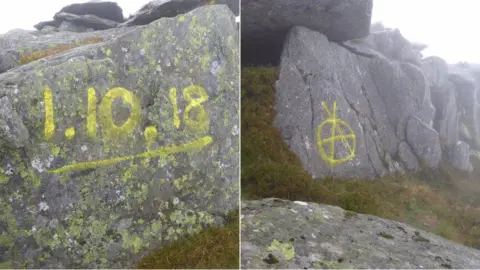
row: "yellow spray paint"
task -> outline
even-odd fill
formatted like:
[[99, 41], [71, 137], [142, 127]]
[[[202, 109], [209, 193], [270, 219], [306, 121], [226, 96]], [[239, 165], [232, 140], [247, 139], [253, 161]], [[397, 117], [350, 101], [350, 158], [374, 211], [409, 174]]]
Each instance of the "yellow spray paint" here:
[[[356, 136], [354, 132], [350, 126], [344, 121], [336, 117], [336, 100], [333, 104], [333, 109], [331, 112], [325, 102], [322, 102], [322, 106], [325, 110], [329, 116], [327, 120], [323, 121], [317, 128], [317, 142], [318, 150], [322, 159], [328, 164], [332, 167], [334, 167], [351, 159], [355, 156], [356, 142]], [[335, 159], [335, 141], [341, 140], [344, 145], [348, 148], [350, 154], [347, 156], [339, 159]], [[323, 140], [322, 135], [323, 127], [327, 124], [331, 124], [331, 137], [324, 139]], [[330, 145], [328, 153], [325, 151], [324, 146], [325, 144]], [[346, 128], [349, 132], [345, 135], [342, 130], [342, 127]]]
[[[189, 103], [186, 108], [183, 117], [184, 122], [189, 129], [197, 133], [203, 133], [208, 131], [210, 121], [207, 113], [205, 109], [201, 104], [208, 100], [208, 95], [205, 90], [201, 87], [196, 85], [192, 85], [184, 89], [184, 99]], [[196, 120], [190, 119], [190, 113], [192, 110], [196, 111]], [[193, 97], [197, 95], [199, 97]]]
[[[134, 94], [127, 90], [123, 88], [118, 87], [110, 90], [104, 97], [100, 105], [100, 115], [99, 119], [102, 126], [104, 137], [110, 139], [110, 140], [123, 138], [124, 139], [130, 137], [136, 127], [140, 121], [141, 113], [141, 109], [140, 104], [138, 100]], [[128, 103], [130, 106], [130, 116], [122, 126], [118, 126], [114, 123], [112, 115], [112, 102], [117, 98], [122, 98], [124, 102]]]
[[[131, 92], [126, 89], [118, 87], [110, 90], [103, 98], [99, 106], [98, 116], [102, 129], [104, 138], [111, 142], [115, 140], [129, 138], [140, 122], [141, 114], [141, 108], [138, 98]], [[213, 141], [212, 137], [208, 136], [177, 146], [164, 147], [157, 150], [152, 150], [151, 147], [158, 134], [156, 127], [150, 126], [145, 129], [144, 133], [147, 152], [133, 156], [119, 157], [89, 162], [83, 162], [75, 163], [56, 169], [49, 171], [53, 173], [58, 173], [81, 170], [114, 164], [120, 162], [140, 158], [164, 157], [170, 154], [181, 152], [189, 152], [198, 150], [208, 145]], [[209, 98], [207, 92], [201, 87], [196, 85], [192, 85], [184, 89], [183, 94], [184, 98], [188, 103], [184, 111], [183, 120], [187, 129], [197, 134], [202, 135], [207, 132], [210, 124], [209, 118], [205, 109], [202, 105]], [[86, 127], [87, 135], [91, 138], [97, 137], [97, 100], [95, 88], [89, 88], [87, 99], [87, 112]], [[45, 127], [44, 132], [46, 138], [50, 138], [55, 134], [54, 113], [51, 89], [47, 87], [44, 92], [45, 102]], [[114, 121], [112, 115], [112, 103], [116, 98], [120, 98], [130, 105], [130, 115], [123, 125], [117, 126]], [[180, 118], [178, 114], [178, 109], [176, 88], [171, 88], [169, 94], [174, 112], [173, 115], [173, 123], [176, 128], [180, 127]], [[64, 135], [68, 140], [72, 140], [76, 133], [75, 128], [71, 127], [65, 130]]]
[[191, 142], [180, 145], [175, 145], [167, 147], [163, 147], [157, 150], [151, 151], [147, 151], [143, 153], [137, 155], [114, 158], [108, 159], [89, 162], [85, 162], [75, 163], [53, 170], [49, 170], [50, 173], [58, 174], [66, 172], [77, 171], [96, 168], [102, 166], [106, 166], [115, 164], [120, 162], [132, 160], [139, 158], [148, 158], [165, 157], [172, 154], [184, 152], [191, 152], [200, 150], [213, 142], [213, 138], [209, 136], [206, 136], [199, 139], [195, 140]]
[[46, 139], [49, 139], [54, 135], [55, 131], [54, 114], [53, 101], [51, 89], [50, 90], [47, 86], [44, 92], [45, 115], [45, 117], [44, 134]]
[[95, 138], [97, 134], [97, 113], [96, 109], [97, 103], [96, 92], [94, 88], [90, 88], [88, 89], [87, 112], [87, 135], [91, 138]]
[[176, 93], [177, 89], [175, 88], [171, 88], [170, 91], [169, 95], [172, 103], [173, 109], [173, 117], [174, 125], [177, 129], [180, 125], [180, 121], [178, 113], [177, 95]]

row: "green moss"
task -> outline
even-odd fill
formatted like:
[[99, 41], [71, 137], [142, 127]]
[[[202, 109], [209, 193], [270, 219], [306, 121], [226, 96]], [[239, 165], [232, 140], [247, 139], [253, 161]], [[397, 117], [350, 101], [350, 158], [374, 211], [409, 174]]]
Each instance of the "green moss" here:
[[288, 261], [294, 258], [295, 256], [295, 252], [293, 244], [289, 242], [285, 243], [282, 243], [275, 239], [274, 239], [272, 243], [267, 249], [267, 251], [277, 251], [281, 252], [286, 260]]
[[392, 239], [394, 238], [393, 236], [389, 234], [384, 232], [380, 232], [378, 235], [384, 238], [388, 239]]
[[357, 216], [357, 213], [352, 211], [347, 211], [349, 210], [345, 211], [345, 217], [348, 218]]
[[203, 269], [201, 268], [214, 269], [222, 268], [225, 269], [239, 269], [239, 220], [238, 211], [229, 213], [226, 217], [227, 226], [222, 228], [213, 227], [180, 239], [167, 246], [165, 246], [146, 256], [141, 260], [137, 267], [143, 269], [147, 268], [150, 269], [154, 268], [159, 269]]

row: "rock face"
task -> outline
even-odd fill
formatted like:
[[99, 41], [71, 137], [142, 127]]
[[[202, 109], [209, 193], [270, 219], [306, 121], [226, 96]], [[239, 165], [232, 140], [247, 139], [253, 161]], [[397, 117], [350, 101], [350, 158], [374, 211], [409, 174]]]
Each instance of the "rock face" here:
[[147, 25], [83, 33], [56, 33], [50, 36], [20, 30], [1, 37], [2, 52], [27, 47], [40, 49], [42, 43], [70, 41], [91, 35], [105, 37], [104, 41], [64, 50], [20, 66], [12, 66], [0, 74], [0, 254], [0, 266], [8, 268], [132, 268], [143, 255], [180, 237], [209, 226], [223, 226], [225, 213], [238, 208], [239, 150], [239, 44], [234, 15], [226, 6], [216, 5], [196, 9], [186, 14], [153, 22]]
[[266, 199], [258, 201], [242, 201], [241, 233], [242, 237], [241, 244], [241, 267], [247, 269], [310, 269], [314, 268], [329, 269], [347, 269], [351, 268], [390, 269], [436, 269], [441, 268], [445, 269], [478, 268], [480, 264], [480, 251], [453, 242], [425, 231], [419, 230], [405, 224], [380, 218], [374, 216], [354, 213], [345, 211], [339, 207], [301, 202], [293, 202], [275, 199]]
[[330, 1], [315, 1], [299, 0], [294, 3], [289, 0], [277, 0], [274, 5], [270, 0], [243, 0], [241, 4], [242, 10], [242, 65], [270, 64], [277, 65], [279, 61], [285, 37], [290, 28], [294, 26], [302, 26], [324, 34], [332, 41], [344, 41], [352, 39], [365, 37], [369, 34], [372, 6], [372, 0], [364, 0], [350, 1], [346, 0]]
[[[357, 55], [346, 48], [328, 40], [325, 35], [302, 27], [294, 27], [287, 37], [281, 59], [279, 79], [276, 88], [277, 97], [276, 106], [277, 115], [275, 123], [292, 149], [300, 158], [305, 168], [315, 177], [332, 176], [354, 178], [375, 178], [396, 171], [402, 171], [405, 165], [412, 166], [418, 162], [402, 151], [402, 158], [410, 157], [402, 163], [397, 149], [402, 142], [408, 143], [416, 155], [432, 161], [429, 165], [436, 167], [440, 158], [438, 138], [430, 142], [431, 131], [437, 135], [430, 127], [435, 111], [428, 113], [424, 112], [432, 109], [429, 85], [421, 69], [409, 63], [390, 61], [381, 55], [373, 56]], [[410, 137], [419, 135], [424, 142], [412, 144], [407, 132], [407, 124], [411, 117], [417, 117], [419, 125], [425, 128], [418, 133], [410, 133]], [[292, 137], [287, 130], [295, 130]]]
[[234, 14], [238, 16], [239, 12], [239, 0], [217, 0], [213, 1], [207, 0], [157, 0], [149, 3], [144, 6], [134, 15], [130, 18], [124, 23], [119, 25], [119, 27], [125, 27], [137, 25], [144, 25], [149, 23], [160, 18], [169, 17], [174, 17], [204, 5], [219, 4], [227, 5], [231, 9]]
[[109, 2], [105, 1], [106, 2], [90, 2], [77, 4], [73, 4], [66, 6], [59, 11], [56, 15], [60, 13], [70, 13], [76, 15], [94, 15], [98, 17], [117, 22], [121, 23], [124, 19], [123, 14], [121, 7], [119, 7], [117, 3], [113, 2]]

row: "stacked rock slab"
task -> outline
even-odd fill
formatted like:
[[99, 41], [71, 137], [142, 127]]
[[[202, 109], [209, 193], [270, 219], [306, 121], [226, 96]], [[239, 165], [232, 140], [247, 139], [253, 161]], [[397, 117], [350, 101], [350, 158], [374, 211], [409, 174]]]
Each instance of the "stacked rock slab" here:
[[[224, 214], [238, 208], [239, 150], [239, 44], [234, 15], [226, 6], [217, 5], [198, 8], [180, 16], [155, 21], [147, 25], [121, 29], [108, 29], [115, 38], [65, 51], [8, 70], [0, 75], [0, 260], [1, 268], [133, 268], [142, 256], [181, 237], [210, 226], [221, 226], [225, 224]], [[35, 41], [24, 41], [24, 45], [35, 46]]]
[[276, 0], [274, 4], [269, 0], [241, 0], [242, 16], [242, 65], [278, 65], [285, 37], [290, 28], [294, 26], [302, 26], [323, 33], [332, 41], [344, 41], [367, 36], [369, 32], [371, 13], [373, 5], [372, 0], [359, 0], [353, 1], [345, 0], [329, 1], [331, 0], [306, 1]]
[[[37, 30], [46, 32], [59, 31], [83, 32], [97, 30], [102, 30], [116, 27], [116, 25], [124, 21], [122, 9], [114, 2], [89, 2], [85, 3], [77, 3], [66, 6], [56, 13], [53, 20], [38, 23], [34, 26]], [[48, 28], [44, 30], [47, 26]]]

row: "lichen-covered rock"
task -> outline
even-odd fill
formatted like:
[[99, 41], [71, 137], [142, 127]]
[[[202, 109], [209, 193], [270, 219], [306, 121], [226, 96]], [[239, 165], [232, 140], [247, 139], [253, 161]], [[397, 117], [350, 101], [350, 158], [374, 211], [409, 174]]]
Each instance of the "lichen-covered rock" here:
[[201, 6], [207, 5], [218, 4], [225, 4], [233, 11], [235, 15], [238, 15], [239, 0], [216, 0], [212, 1], [206, 0], [154, 0], [145, 5], [130, 18], [125, 22], [117, 26], [120, 27], [125, 27], [139, 25], [144, 25], [159, 19], [167, 17], [174, 17], [179, 14], [183, 14]]
[[480, 264], [480, 251], [453, 242], [428, 232], [416, 229], [406, 224], [369, 215], [355, 213], [346, 211], [339, 207], [295, 201], [295, 202], [276, 199], [265, 199], [256, 201], [242, 201], [241, 232], [241, 267], [245, 269], [396, 269], [429, 269], [448, 268], [452, 269], [471, 268], [478, 268]]
[[241, 1], [242, 15], [242, 64], [264, 65], [269, 64], [278, 65], [283, 45], [287, 32], [294, 26], [302, 26], [324, 34], [329, 40], [339, 42], [368, 36], [373, 4], [372, 0], [358, 0], [354, 1], [342, 0], [333, 1], [285, 0], [277, 0], [273, 2], [269, 0], [245, 0]]
[[380, 55], [368, 56], [351, 51], [345, 47], [329, 41], [325, 35], [303, 27], [294, 27], [287, 36], [281, 60], [279, 79], [276, 86], [276, 115], [275, 124], [281, 131], [283, 137], [294, 153], [298, 155], [304, 166], [314, 177], [322, 178], [328, 176], [354, 178], [374, 178], [384, 176], [389, 173], [404, 171], [403, 166], [416, 167], [415, 162], [403, 150], [404, 165], [391, 158], [397, 157], [400, 142], [406, 141], [407, 120], [412, 116], [419, 117], [432, 124], [435, 110], [430, 101], [430, 91], [427, 79], [420, 68], [409, 63], [395, 61], [391, 61]]
[[[110, 32], [114, 38], [104, 42], [76, 47], [12, 69], [0, 75], [0, 95], [2, 103], [11, 104], [0, 111], [0, 239], [0, 266], [8, 268], [133, 268], [140, 258], [150, 251], [206, 227], [224, 225], [224, 214], [238, 207], [239, 151], [239, 46], [234, 14], [225, 6], [216, 5], [196, 9], [184, 15], [156, 21], [148, 25]], [[23, 41], [23, 46], [35, 46], [33, 39]], [[48, 38], [53, 41], [66, 34], [58, 33]]]
[[423, 122], [420, 118], [416, 117], [411, 117], [408, 122], [406, 130], [406, 137], [407, 141], [412, 148], [414, 153], [430, 168], [437, 168], [440, 162], [441, 158], [441, 151], [439, 138], [438, 133]]

